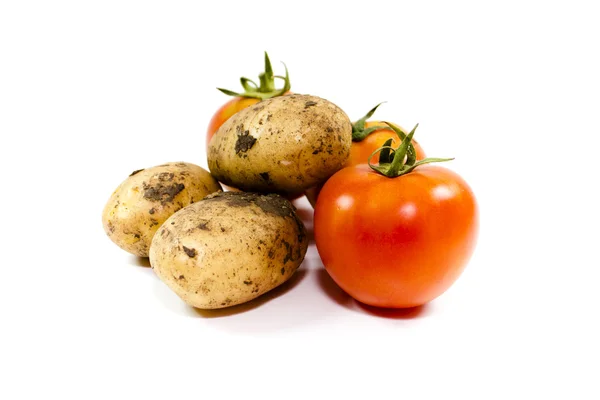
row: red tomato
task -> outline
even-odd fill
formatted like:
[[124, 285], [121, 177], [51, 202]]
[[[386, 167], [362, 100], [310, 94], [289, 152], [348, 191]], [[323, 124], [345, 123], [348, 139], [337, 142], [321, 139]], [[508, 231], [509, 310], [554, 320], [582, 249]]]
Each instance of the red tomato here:
[[[398, 136], [391, 128], [382, 128], [374, 131], [361, 141], [353, 141], [350, 150], [350, 155], [345, 165], [346, 167], [358, 165], [367, 163], [370, 158], [372, 164], [377, 164], [379, 155], [376, 154], [369, 158], [377, 149], [381, 148], [388, 139], [393, 139], [395, 144], [400, 141]], [[314, 207], [320, 192], [322, 185], [306, 189], [305, 194], [310, 204]], [[413, 139], [412, 143], [415, 149], [417, 161], [426, 158], [425, 152], [418, 142]], [[386, 126], [386, 123], [379, 121], [367, 121], [365, 124], [365, 129], [375, 126]], [[396, 124], [393, 124], [397, 127], [404, 130]]]
[[327, 272], [340, 287], [358, 301], [373, 306], [393, 308], [415, 307], [427, 303], [447, 290], [460, 275], [474, 250], [478, 227], [478, 211], [473, 193], [467, 184], [458, 174], [439, 166], [423, 165], [402, 176], [389, 178], [372, 170], [365, 164], [342, 169], [326, 182], [317, 200], [314, 217], [314, 232], [317, 248]]
[[[361, 141], [353, 141], [352, 144], [349, 158], [345, 165], [348, 166], [363, 164], [367, 163], [371, 155], [374, 151], [383, 146], [388, 139], [393, 139], [396, 147], [399, 142], [398, 136], [391, 128], [384, 128], [382, 129], [378, 129], [369, 134], [366, 138]], [[425, 153], [421, 146], [413, 138], [412, 143], [416, 152], [417, 160], [421, 160], [426, 157]], [[385, 122], [377, 121], [367, 121], [364, 128], [369, 128], [373, 126], [386, 126]], [[370, 159], [373, 164], [378, 162], [378, 155], [375, 155]], [[396, 123], [395, 126], [399, 127]]]

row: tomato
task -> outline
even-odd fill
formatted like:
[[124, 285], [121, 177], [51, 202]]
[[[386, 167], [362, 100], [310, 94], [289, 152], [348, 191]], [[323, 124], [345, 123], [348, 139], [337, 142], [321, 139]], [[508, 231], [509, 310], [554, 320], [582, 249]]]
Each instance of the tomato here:
[[[347, 167], [363, 164], [367, 163], [370, 159], [371, 163], [377, 163], [378, 155], [374, 155], [370, 158], [373, 152], [382, 147], [387, 140], [391, 139], [396, 142], [400, 141], [398, 136], [391, 128], [384, 128], [380, 129], [376, 129], [361, 141], [353, 141], [351, 146], [350, 155], [345, 165]], [[305, 194], [310, 204], [314, 207], [323, 185], [319, 185], [306, 190]], [[415, 149], [416, 156], [417, 160], [423, 160], [426, 156], [424, 150], [414, 139], [412, 143]], [[365, 129], [372, 127], [380, 126], [385, 127], [386, 123], [379, 121], [369, 121], [365, 123]], [[398, 125], [394, 124], [395, 127], [402, 129]]]
[[[393, 139], [394, 142], [398, 143], [399, 139], [396, 133], [391, 128], [382, 128], [374, 131], [361, 141], [353, 141], [352, 144], [349, 158], [345, 165], [346, 166], [358, 165], [367, 163], [374, 151], [383, 146], [388, 139]], [[426, 157], [423, 148], [414, 139], [412, 142], [416, 152], [417, 160], [421, 160]], [[368, 128], [376, 126], [386, 126], [385, 122], [377, 121], [367, 121], [364, 128]], [[376, 163], [378, 156], [374, 155], [371, 159], [371, 163]], [[395, 126], [399, 127], [396, 123]]]
[[441, 166], [421, 165], [400, 176], [387, 177], [363, 164], [342, 169], [330, 178], [322, 188], [315, 207], [314, 220], [315, 242], [325, 268], [334, 281], [354, 299], [372, 306], [391, 308], [404, 308], [422, 305], [439, 296], [452, 285], [464, 269], [474, 250], [478, 228], [478, 212], [475, 197], [469, 185], [457, 174]]
[[[349, 157], [345, 165], [346, 167], [369, 163], [377, 163], [378, 155], [371, 155], [378, 149], [382, 147], [387, 140], [392, 139], [395, 144], [400, 141], [397, 133], [388, 126], [389, 122], [377, 121], [367, 121], [381, 104], [381, 103], [372, 109], [362, 118], [353, 124], [353, 140]], [[307, 189], [305, 194], [310, 204], [314, 207], [320, 192], [322, 185]], [[426, 157], [425, 152], [417, 141], [411, 140], [415, 150], [417, 160], [421, 160]], [[379, 129], [375, 129], [364, 136], [364, 132], [377, 127], [382, 127]], [[403, 132], [405, 130], [398, 125], [391, 123], [395, 127]]]

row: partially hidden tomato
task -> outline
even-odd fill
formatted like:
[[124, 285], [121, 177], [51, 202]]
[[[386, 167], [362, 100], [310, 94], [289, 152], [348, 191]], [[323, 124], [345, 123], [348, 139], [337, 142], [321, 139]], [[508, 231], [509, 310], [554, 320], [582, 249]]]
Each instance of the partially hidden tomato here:
[[[271, 63], [267, 53], [265, 51], [265, 71], [259, 75], [259, 85], [250, 79], [244, 77], [240, 78], [241, 83], [244, 91], [240, 93], [234, 92], [226, 89], [218, 88], [222, 93], [235, 97], [218, 109], [210, 120], [206, 135], [206, 147], [214, 135], [225, 121], [238, 112], [262, 100], [283, 95], [290, 93], [291, 84], [289, 78], [287, 67], [285, 67], [285, 76], [274, 75]], [[275, 85], [275, 79], [282, 79], [284, 83], [283, 88], [277, 89]]]
[[[212, 138], [221, 126], [231, 117], [238, 112], [259, 102], [265, 99], [290, 94], [291, 85], [287, 68], [284, 63], [285, 71], [285, 76], [274, 75], [271, 63], [266, 51], [265, 54], [265, 70], [259, 76], [259, 85], [250, 79], [244, 77], [240, 78], [241, 83], [244, 91], [240, 93], [221, 88], [217, 88], [223, 93], [234, 97], [221, 106], [212, 117], [207, 128], [205, 145], [207, 150], [210, 142]], [[277, 89], [275, 85], [275, 79], [279, 79], [283, 80], [283, 88]], [[238, 189], [224, 185], [222, 185], [225, 189], [230, 190], [237, 191]], [[298, 199], [300, 195], [295, 196], [285, 196], [290, 200]]]
[[[394, 123], [378, 121], [367, 121], [374, 113], [381, 104], [381, 103], [372, 109], [362, 118], [353, 124], [353, 139], [348, 160], [345, 164], [346, 167], [369, 163], [377, 163], [378, 155], [373, 154], [376, 150], [383, 146], [385, 142], [391, 139], [395, 143], [399, 143], [399, 139], [398, 134], [389, 126], [392, 125], [404, 133], [403, 128]], [[306, 196], [312, 206], [315, 206], [322, 185], [306, 190]], [[423, 160], [426, 156], [425, 152], [417, 141], [413, 140], [412, 141], [417, 160]]]
[[[395, 143], [399, 143], [399, 139], [396, 133], [386, 123], [379, 121], [367, 121], [365, 124], [365, 130], [374, 127], [379, 127], [366, 136], [363, 140], [359, 141], [353, 140], [349, 158], [344, 166], [352, 166], [367, 163], [369, 159], [373, 163], [377, 163], [378, 155], [373, 155], [373, 152], [384, 145], [387, 140], [392, 139]], [[417, 160], [423, 160], [426, 156], [425, 152], [418, 142], [413, 139], [412, 143], [415, 149]], [[392, 124], [396, 127], [403, 130], [403, 128], [396, 124]]]
[[347, 167], [334, 174], [322, 188], [315, 207], [314, 220], [314, 232], [317, 248], [325, 268], [334, 281], [353, 298], [367, 305], [390, 308], [406, 308], [422, 305], [439, 296], [452, 285], [464, 269], [474, 250], [478, 228], [478, 212], [475, 197], [470, 187], [459, 175], [444, 167], [419, 164], [443, 159], [430, 159], [391, 166], [396, 153], [404, 157], [398, 148], [388, 159], [391, 163], [379, 163], [377, 171], [364, 164]]

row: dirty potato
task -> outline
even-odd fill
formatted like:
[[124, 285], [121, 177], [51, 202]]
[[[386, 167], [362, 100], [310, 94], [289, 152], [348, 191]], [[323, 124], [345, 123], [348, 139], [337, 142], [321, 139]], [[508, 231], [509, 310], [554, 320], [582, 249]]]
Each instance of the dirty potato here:
[[123, 249], [137, 256], [147, 257], [151, 241], [156, 231], [165, 220], [178, 210], [205, 197], [221, 189], [220, 185], [205, 169], [193, 164], [182, 162], [175, 162], [135, 171], [113, 192], [105, 207], [102, 216], [104, 230], [113, 242]]
[[293, 94], [262, 101], [235, 114], [222, 125], [210, 142], [208, 149], [208, 165], [211, 172], [220, 182], [246, 191], [271, 192], [294, 195], [323, 182], [344, 166], [349, 155], [352, 138], [352, 125], [346, 114], [333, 103], [315, 96]]
[[157, 276], [188, 304], [201, 309], [221, 308], [247, 302], [280, 285], [291, 277], [303, 261], [308, 245], [305, 228], [290, 202], [277, 194], [263, 194], [236, 192], [221, 192], [210, 196], [177, 212], [165, 222], [155, 235], [150, 250], [150, 263]]

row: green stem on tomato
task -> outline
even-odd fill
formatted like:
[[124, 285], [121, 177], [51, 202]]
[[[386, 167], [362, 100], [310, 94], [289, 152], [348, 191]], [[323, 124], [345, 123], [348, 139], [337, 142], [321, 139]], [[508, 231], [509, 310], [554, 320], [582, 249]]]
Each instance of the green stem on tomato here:
[[391, 163], [393, 157], [392, 153], [393, 149], [392, 145], [393, 141], [392, 137], [385, 142], [381, 148], [379, 159], [379, 164]]
[[[392, 123], [386, 123], [386, 126], [373, 126], [365, 129], [365, 125], [368, 119], [371, 118], [379, 106], [385, 102], [381, 102], [370, 110], [365, 116], [355, 122], [352, 126], [352, 140], [355, 142], [359, 142], [365, 139], [370, 134], [377, 130], [386, 129], [391, 129]], [[416, 151], [411, 141], [407, 151], [408, 163], [413, 163], [416, 159]], [[401, 128], [394, 126], [392, 130], [396, 132], [401, 142], [405, 139], [407, 135]]]
[[355, 122], [352, 126], [352, 140], [358, 142], [364, 140], [368, 135], [376, 130], [381, 129], [386, 129], [386, 126], [376, 126], [365, 129], [365, 125], [368, 119], [371, 118], [374, 113], [380, 105], [385, 102], [381, 102], [374, 107], [364, 116], [360, 119]]
[[[266, 51], [265, 53], [265, 71], [259, 75], [259, 85], [249, 78], [241, 77], [240, 81], [244, 91], [240, 93], [229, 90], [228, 89], [216, 88], [223, 93], [230, 96], [252, 98], [263, 100], [274, 97], [280, 96], [286, 93], [291, 89], [291, 85], [287, 68], [284, 62], [285, 76], [274, 75], [271, 63]], [[277, 89], [275, 83], [275, 79], [279, 79], [284, 81], [283, 87], [281, 89]]]
[[418, 125], [418, 123], [405, 139], [401, 141], [399, 147], [395, 150], [393, 158], [388, 171], [389, 175], [394, 176], [398, 176], [400, 169], [404, 166], [404, 162], [407, 152], [415, 131]]
[[[401, 140], [401, 144], [395, 149], [391, 148], [392, 139], [387, 140], [383, 146], [377, 149], [369, 156], [368, 163], [369, 167], [375, 171], [387, 177], [392, 178], [404, 175], [412, 171], [418, 166], [425, 164], [436, 162], [443, 162], [453, 160], [453, 158], [426, 158], [417, 162], [414, 153], [414, 148], [411, 143], [418, 124], [414, 127], [408, 135], [404, 134], [401, 130], [388, 122], [383, 122], [394, 130]], [[379, 165], [375, 165], [371, 164], [371, 158], [380, 151]]]

